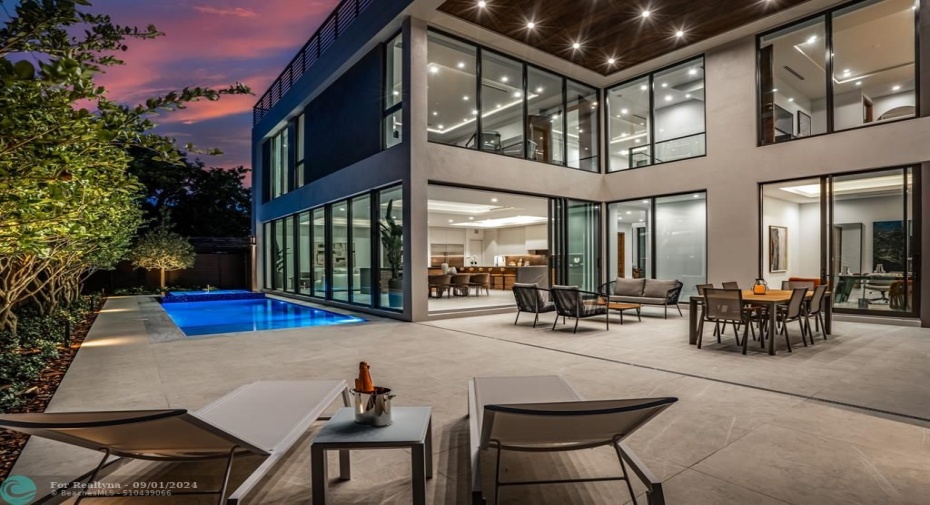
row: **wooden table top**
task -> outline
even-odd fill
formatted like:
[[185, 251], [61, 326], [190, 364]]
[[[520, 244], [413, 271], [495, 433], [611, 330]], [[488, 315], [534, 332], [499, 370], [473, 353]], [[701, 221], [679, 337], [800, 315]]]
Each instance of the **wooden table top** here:
[[[742, 290], [742, 300], [745, 302], [782, 303], [786, 303], [790, 300], [792, 292], [791, 290], [779, 290], [769, 289], [766, 294], [759, 295], [752, 292], [752, 290]], [[814, 291], [809, 289], [806, 295], [806, 298], [811, 298]], [[705, 297], [697, 295], [693, 298], [703, 299]], [[831, 292], [828, 289], [824, 294], [828, 296]]]

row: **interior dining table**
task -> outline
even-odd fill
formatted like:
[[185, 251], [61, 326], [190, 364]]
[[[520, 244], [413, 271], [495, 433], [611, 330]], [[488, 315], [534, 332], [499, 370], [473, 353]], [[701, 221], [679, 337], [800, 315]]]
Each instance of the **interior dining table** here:
[[[760, 305], [766, 307], [768, 315], [768, 328], [767, 335], [769, 335], [767, 350], [769, 355], [775, 355], [775, 336], [777, 306], [787, 304], [791, 297], [792, 290], [770, 290], [763, 294], [756, 294], [751, 290], [742, 290], [742, 299], [745, 304]], [[699, 306], [703, 305], [704, 296], [695, 295], [690, 297], [689, 304], [689, 344], [697, 345], [699, 318]], [[828, 335], [832, 333], [832, 294], [828, 289], [824, 296], [824, 326], [821, 330]], [[812, 296], [813, 290], [809, 289], [806, 297], [809, 301]]]

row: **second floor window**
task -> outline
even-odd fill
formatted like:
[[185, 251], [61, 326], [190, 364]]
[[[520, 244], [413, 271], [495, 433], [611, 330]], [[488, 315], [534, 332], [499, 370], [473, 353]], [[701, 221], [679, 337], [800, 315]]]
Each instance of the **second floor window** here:
[[915, 31], [915, 3], [911, 0], [868, 0], [833, 10], [759, 37], [760, 144], [775, 143], [916, 116]]
[[385, 51], [385, 74], [383, 126], [383, 145], [385, 149], [401, 143], [403, 139], [402, 109], [403, 103], [403, 83], [402, 79], [403, 69], [402, 61], [403, 55], [402, 34], [399, 34], [386, 44]]
[[704, 61], [702, 57], [636, 79], [607, 90], [609, 172], [618, 171], [702, 156], [706, 153]]
[[277, 133], [268, 141], [270, 146], [269, 161], [269, 166], [270, 198], [273, 199], [286, 193], [290, 190], [289, 150], [288, 146], [289, 128], [285, 127]]

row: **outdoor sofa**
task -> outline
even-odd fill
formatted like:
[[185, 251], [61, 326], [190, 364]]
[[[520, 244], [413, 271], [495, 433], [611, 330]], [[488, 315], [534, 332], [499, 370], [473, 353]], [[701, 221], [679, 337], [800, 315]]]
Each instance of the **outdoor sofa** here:
[[665, 316], [667, 320], [668, 307], [673, 306], [678, 310], [680, 317], [682, 314], [678, 303], [683, 284], [679, 280], [639, 279], [618, 278], [599, 287], [598, 293], [608, 298], [609, 302], [632, 303], [644, 305], [651, 305], [664, 306]]

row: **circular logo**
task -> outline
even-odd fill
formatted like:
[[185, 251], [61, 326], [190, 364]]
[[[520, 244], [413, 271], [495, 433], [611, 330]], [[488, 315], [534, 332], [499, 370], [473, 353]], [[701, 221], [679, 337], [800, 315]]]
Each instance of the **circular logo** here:
[[13, 475], [6, 479], [0, 486], [0, 497], [10, 505], [27, 505], [35, 499], [37, 490], [36, 486], [33, 480], [25, 476], [17, 475]]

